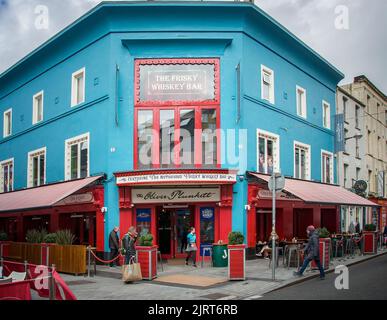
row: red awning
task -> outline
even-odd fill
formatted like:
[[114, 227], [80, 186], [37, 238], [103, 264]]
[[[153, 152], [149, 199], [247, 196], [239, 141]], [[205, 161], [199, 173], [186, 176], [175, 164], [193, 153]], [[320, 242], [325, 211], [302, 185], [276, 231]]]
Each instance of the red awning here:
[[54, 204], [72, 194], [102, 177], [101, 175], [93, 177], [49, 185], [6, 193], [0, 194], [0, 212], [48, 207], [55, 205]]
[[[316, 182], [286, 178], [284, 190], [292, 194], [307, 203], [326, 204], [361, 206], [377, 206], [376, 204], [341, 187], [336, 185], [329, 185]], [[266, 182], [270, 181], [270, 176], [262, 174], [250, 172], [250, 174]]]

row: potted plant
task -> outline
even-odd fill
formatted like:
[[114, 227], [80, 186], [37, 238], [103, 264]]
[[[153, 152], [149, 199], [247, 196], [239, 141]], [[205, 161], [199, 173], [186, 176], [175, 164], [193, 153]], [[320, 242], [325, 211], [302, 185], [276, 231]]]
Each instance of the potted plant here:
[[143, 278], [147, 280], [151, 280], [157, 277], [157, 252], [158, 246], [152, 244], [154, 238], [152, 234], [145, 234], [140, 237], [138, 243], [140, 244], [136, 247], [137, 261], [140, 265]]
[[[316, 229], [317, 234], [318, 232], [319, 238], [319, 244], [320, 260], [322, 265], [324, 269], [328, 269], [329, 268], [330, 260], [330, 243], [331, 241], [330, 236], [330, 232], [326, 229], [328, 228], [322, 227], [324, 228], [320, 228]], [[317, 267], [314, 261], [312, 263], [312, 267], [313, 269], [317, 269]]]
[[363, 235], [363, 253], [366, 254], [376, 254], [377, 252], [377, 235], [378, 233], [376, 229], [376, 225], [374, 224], [367, 224], [364, 226]]
[[246, 245], [242, 243], [244, 243], [244, 235], [240, 232], [234, 231], [229, 233], [228, 238], [228, 276], [229, 280], [245, 280], [245, 253]]

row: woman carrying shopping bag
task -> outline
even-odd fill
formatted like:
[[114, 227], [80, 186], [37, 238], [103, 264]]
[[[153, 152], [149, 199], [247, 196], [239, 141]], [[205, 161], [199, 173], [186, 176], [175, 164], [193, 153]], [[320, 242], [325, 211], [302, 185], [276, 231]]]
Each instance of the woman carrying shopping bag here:
[[123, 249], [125, 256], [125, 264], [123, 267], [123, 278], [122, 278], [124, 282], [130, 282], [140, 280], [142, 280], [141, 268], [139, 263], [136, 263], [136, 253], [135, 244], [137, 240], [138, 235], [134, 226], [131, 226], [127, 234], [123, 237], [122, 241]]
[[188, 262], [191, 257], [193, 264], [194, 267], [198, 267], [196, 265], [196, 253], [197, 249], [196, 240], [195, 228], [193, 227], [190, 228], [190, 232], [187, 236], [187, 248], [186, 250], [187, 254], [186, 261], [186, 265], [188, 265]]

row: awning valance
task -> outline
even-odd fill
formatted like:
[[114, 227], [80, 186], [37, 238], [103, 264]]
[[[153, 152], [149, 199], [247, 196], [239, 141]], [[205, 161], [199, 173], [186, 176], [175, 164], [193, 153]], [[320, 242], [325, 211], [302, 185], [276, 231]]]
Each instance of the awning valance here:
[[[285, 185], [284, 190], [288, 192], [302, 200], [306, 203], [343, 205], [356, 206], [378, 206], [378, 205], [354, 193], [349, 191], [342, 187], [336, 185], [332, 185], [309, 181], [295, 179], [289, 178], [285, 178]], [[252, 172], [248, 172], [253, 176], [267, 183], [270, 179], [269, 175]]]
[[5, 212], [29, 209], [33, 209], [51, 207], [61, 200], [101, 178], [103, 176], [96, 176], [87, 178], [70, 181], [48, 185], [6, 193], [0, 194], [0, 212]]

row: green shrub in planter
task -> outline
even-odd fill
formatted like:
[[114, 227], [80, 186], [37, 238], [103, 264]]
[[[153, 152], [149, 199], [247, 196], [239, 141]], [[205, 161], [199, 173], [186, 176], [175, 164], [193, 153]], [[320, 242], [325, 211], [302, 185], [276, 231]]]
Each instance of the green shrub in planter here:
[[237, 232], [233, 231], [235, 232], [230, 232], [228, 236], [228, 244], [231, 245], [238, 245], [243, 244], [244, 240], [244, 236], [241, 232]]
[[60, 230], [56, 232], [56, 243], [59, 245], [72, 245], [75, 240], [75, 236], [72, 234], [70, 230]]
[[366, 224], [364, 228], [365, 231], [376, 231], [376, 225], [374, 224]]
[[44, 238], [46, 237], [47, 233], [48, 232], [44, 229], [40, 230], [32, 229], [30, 230], [28, 230], [26, 234], [26, 242], [31, 243], [40, 243], [44, 242]]
[[47, 234], [44, 238], [44, 243], [56, 243], [57, 237], [56, 233], [51, 233]]
[[0, 232], [0, 241], [7, 241], [8, 239], [8, 237], [7, 233], [3, 232]]
[[147, 234], [142, 236], [141, 236], [139, 240], [139, 245], [142, 246], [152, 246], [153, 244], [153, 235], [151, 234]]
[[323, 227], [325, 228], [319, 228], [318, 227], [317, 232], [320, 238], [329, 238], [330, 234], [330, 232], [326, 229], [328, 228]]

